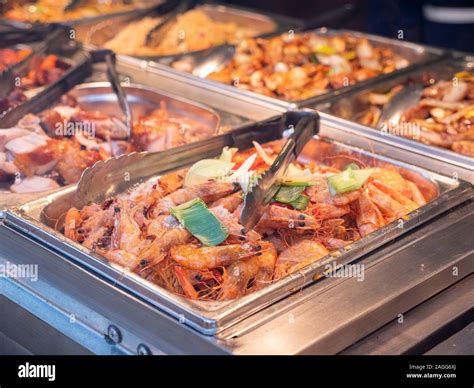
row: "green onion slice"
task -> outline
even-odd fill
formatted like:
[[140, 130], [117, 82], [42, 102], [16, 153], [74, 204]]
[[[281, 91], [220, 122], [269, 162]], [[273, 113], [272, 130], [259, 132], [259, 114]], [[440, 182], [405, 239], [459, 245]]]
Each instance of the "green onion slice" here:
[[373, 173], [374, 169], [359, 169], [347, 168], [341, 172], [331, 176], [327, 178], [329, 188], [331, 195], [335, 195], [344, 193], [356, 190], [362, 187], [370, 176]]
[[307, 207], [309, 203], [309, 198], [306, 196], [302, 194], [297, 198], [297, 199], [289, 203], [294, 209], [299, 210], [305, 210]]
[[212, 212], [210, 212], [205, 203], [199, 197], [173, 208], [170, 211], [173, 216], [177, 218], [180, 223], [194, 236], [202, 243], [207, 246], [215, 246], [226, 240], [229, 235], [228, 230]]
[[302, 194], [308, 185], [304, 184], [299, 186], [281, 186], [279, 190], [273, 199], [277, 202], [291, 205], [294, 208], [298, 210], [305, 210], [309, 203], [309, 199], [306, 196]]
[[274, 198], [277, 202], [288, 204], [289, 203], [296, 200], [302, 193], [305, 190], [306, 186], [281, 186]]

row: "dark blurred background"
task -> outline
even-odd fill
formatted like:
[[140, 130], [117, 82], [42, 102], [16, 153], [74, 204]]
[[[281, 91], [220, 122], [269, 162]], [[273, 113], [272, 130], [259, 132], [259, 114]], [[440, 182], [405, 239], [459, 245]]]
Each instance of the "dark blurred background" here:
[[350, 3], [354, 4], [355, 14], [342, 24], [332, 25], [328, 23], [329, 27], [345, 28], [368, 32], [394, 38], [402, 31], [405, 40], [470, 52], [474, 52], [474, 0], [351, 0], [315, 0], [309, 1], [287, 0], [224, 0], [218, 1], [259, 9], [303, 19], [307, 19]]

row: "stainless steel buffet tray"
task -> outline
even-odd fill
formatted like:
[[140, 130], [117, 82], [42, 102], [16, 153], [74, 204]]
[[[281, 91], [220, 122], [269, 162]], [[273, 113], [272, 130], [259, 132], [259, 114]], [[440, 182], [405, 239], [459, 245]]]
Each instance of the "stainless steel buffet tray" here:
[[[159, 108], [161, 103], [165, 104], [167, 110], [171, 113], [178, 116], [185, 116], [197, 121], [211, 128], [217, 134], [219, 130], [220, 118], [218, 114], [212, 109], [206, 106], [181, 97], [177, 97], [166, 91], [144, 85], [131, 83], [126, 86], [123, 86], [131, 106], [133, 116], [135, 120], [142, 116], [149, 114], [155, 109]], [[109, 115], [113, 115], [117, 116], [121, 114], [116, 97], [108, 82], [92, 82], [79, 85], [68, 93], [76, 98], [81, 107], [87, 110], [95, 110]]]
[[[388, 158], [377, 155], [337, 142], [316, 138], [309, 141], [300, 158], [325, 163], [328, 157], [340, 156], [335, 159], [331, 157], [331, 162], [347, 163], [347, 156], [355, 157], [369, 165], [394, 164], [409, 174], [415, 174], [424, 178], [421, 190], [435, 196], [428, 204], [416, 210], [401, 220], [395, 221], [347, 247], [333, 252], [325, 258], [306, 267], [300, 271], [269, 285], [265, 288], [237, 300], [222, 302], [189, 300], [176, 295], [153, 284], [132, 273], [125, 272], [123, 268], [109, 263], [99, 255], [68, 239], [54, 228], [60, 228], [59, 220], [70, 206], [75, 190], [75, 186], [69, 187], [58, 192], [6, 212], [4, 222], [8, 226], [15, 229], [26, 238], [31, 240], [56, 252], [84, 267], [123, 290], [135, 296], [204, 334], [212, 335], [242, 320], [252, 314], [296, 291], [322, 277], [336, 265], [350, 263], [452, 207], [472, 197], [473, 193], [471, 185]], [[163, 155], [163, 166], [171, 164], [176, 167], [176, 155], [166, 151]], [[206, 158], [210, 156], [203, 141], [203, 152]], [[183, 166], [189, 163], [183, 155], [181, 162]], [[214, 155], [218, 153], [214, 146]]]
[[[329, 29], [324, 27], [306, 32], [311, 32], [325, 36], [332, 36], [346, 34], [362, 38], [366, 38], [375, 46], [381, 46], [390, 48], [407, 59], [410, 63], [407, 67], [387, 74], [377, 76], [364, 81], [359, 82], [353, 85], [330, 91], [326, 93], [306, 99], [293, 101], [266, 96], [250, 91], [240, 89], [236, 87], [196, 76], [191, 74], [187, 74], [189, 79], [200, 79], [203, 84], [217, 86], [223, 91], [232, 92], [236, 95], [246, 96], [284, 107], [302, 107], [317, 103], [336, 96], [341, 95], [354, 90], [360, 90], [367, 87], [380, 80], [387, 80], [394, 76], [405, 73], [424, 65], [438, 61], [447, 55], [443, 50], [436, 48], [421, 45], [400, 40], [392, 39], [364, 33], [350, 30], [338, 29]], [[212, 62], [208, 64], [209, 68], [216, 70], [224, 66], [227, 62], [217, 62], [215, 58], [212, 58]], [[150, 60], [149, 67], [165, 68], [167, 66]], [[170, 67], [169, 72], [184, 73]]]
[[[7, 18], [1, 15], [0, 20], [1, 24], [5, 26], [10, 26], [14, 29], [17, 29], [25, 31], [34, 31], [37, 29], [43, 29], [53, 27], [58, 24], [73, 26], [94, 22], [110, 18], [127, 15], [130, 16], [149, 12], [166, 2], [163, 0], [132, 0], [135, 4], [134, 9], [110, 13], [94, 16], [84, 17], [61, 22], [38, 22], [18, 21]], [[19, 1], [22, 3], [30, 3], [33, 1]]]
[[460, 154], [445, 148], [425, 144], [417, 141], [383, 132], [371, 127], [363, 125], [357, 123], [356, 116], [364, 113], [369, 108], [369, 104], [365, 101], [368, 94], [372, 92], [381, 93], [387, 92], [396, 85], [408, 85], [414, 83], [426, 83], [428, 79], [441, 80], [451, 79], [455, 73], [465, 70], [474, 71], [474, 57], [469, 56], [454, 58], [449, 58], [422, 68], [410, 73], [394, 77], [389, 80], [379, 82], [361, 91], [356, 91], [348, 93], [343, 96], [337, 96], [320, 103], [313, 104], [306, 106], [353, 122], [352, 127], [356, 128], [362, 133], [369, 131], [374, 133], [378, 137], [380, 141], [393, 143], [402, 148], [410, 149], [431, 158], [435, 158], [470, 171], [472, 175], [471, 180], [474, 184], [474, 158]]
[[[268, 15], [262, 12], [232, 6], [216, 4], [203, 4], [195, 7], [203, 12], [213, 20], [221, 22], [232, 22], [244, 27], [250, 27], [256, 31], [256, 37], [279, 33], [297, 27], [298, 23], [296, 20], [278, 15]], [[103, 48], [105, 43], [114, 37], [118, 32], [129, 24], [140, 20], [136, 17], [125, 17], [110, 19], [97, 23], [76, 27], [77, 39], [89, 49]], [[181, 58], [191, 55], [198, 55], [205, 52], [207, 49], [180, 54], [161, 56], [147, 56], [131, 55], [132, 57], [169, 64]], [[142, 17], [152, 16], [147, 14]]]
[[[220, 129], [220, 115], [212, 109], [202, 104], [196, 103], [182, 97], [178, 97], [166, 92], [147, 86], [135, 84], [130, 84], [124, 87], [128, 99], [131, 103], [131, 107], [135, 118], [148, 114], [154, 109], [160, 107], [160, 103], [164, 102], [168, 111], [177, 116], [185, 116], [197, 121], [213, 130], [216, 135]], [[68, 93], [75, 97], [81, 106], [92, 111], [98, 111], [120, 117], [121, 113], [114, 93], [112, 91], [108, 82], [96, 82], [90, 83], [80, 84]], [[0, 210], [13, 206], [50, 194], [51, 192], [24, 193], [20, 194], [15, 193], [11, 193], [5, 185], [0, 183]], [[49, 106], [55, 102], [53, 99]]]
[[[8, 128], [14, 126], [26, 113], [36, 113], [43, 109], [45, 102], [56, 99], [65, 93], [75, 85], [92, 73], [91, 63], [91, 59], [88, 53], [79, 47], [75, 46], [62, 46], [57, 48], [53, 48], [50, 53], [58, 56], [58, 64], [65, 69], [64, 74], [56, 81], [38, 89], [37, 93], [15, 107], [0, 113], [0, 128]], [[36, 45], [34, 43], [30, 45], [21, 45], [25, 48]]]

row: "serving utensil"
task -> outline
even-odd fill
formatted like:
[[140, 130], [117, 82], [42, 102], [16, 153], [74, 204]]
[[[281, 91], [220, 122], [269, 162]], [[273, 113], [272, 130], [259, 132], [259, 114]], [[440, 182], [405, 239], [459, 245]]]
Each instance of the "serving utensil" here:
[[318, 133], [317, 116], [308, 115], [299, 119], [291, 134], [273, 163], [270, 167], [257, 181], [250, 191], [246, 194], [240, 220], [241, 225], [247, 230], [251, 230], [256, 225], [263, 215], [267, 207], [272, 199], [278, 191], [281, 186], [277, 183], [282, 180], [289, 166], [298, 156], [306, 144], [312, 137]]
[[106, 71], [108, 79], [114, 92], [117, 97], [120, 108], [125, 118], [125, 124], [127, 128], [127, 140], [131, 137], [133, 125], [133, 120], [132, 111], [124, 90], [121, 85], [119, 77], [116, 70], [116, 64], [115, 55], [111, 50], [105, 54], [105, 59], [107, 71]]
[[376, 128], [381, 129], [387, 125], [396, 125], [399, 121], [401, 114], [409, 108], [415, 106], [418, 102], [420, 100], [423, 89], [423, 85], [419, 84], [413, 84], [405, 87], [393, 96], [383, 110], [376, 124]]
[[147, 34], [145, 40], [145, 46], [157, 46], [169, 30], [173, 24], [177, 19], [178, 15], [186, 11], [194, 6], [195, 1], [191, 0], [187, 0], [179, 3], [168, 15], [164, 16], [163, 20], [153, 27]]
[[75, 9], [80, 5], [82, 4], [83, 0], [69, 0], [68, 4], [63, 8], [63, 13], [71, 11]]
[[300, 121], [311, 120], [314, 126], [319, 126], [319, 117], [317, 113], [304, 111], [294, 111], [259, 122], [246, 125], [238, 129], [203, 140], [160, 152], [137, 152], [97, 162], [91, 167], [84, 170], [75, 192], [74, 202], [78, 208], [92, 202], [100, 203], [113, 196], [123, 192], [134, 185], [143, 182], [152, 177], [156, 176], [158, 171], [162, 174], [182, 166], [184, 160], [189, 165], [206, 158], [217, 157], [225, 146], [236, 147], [243, 149], [252, 147], [252, 141], [263, 143], [279, 139], [287, 128], [300, 128]]
[[205, 51], [193, 56], [188, 59], [193, 69], [192, 74], [201, 78], [205, 78], [211, 73], [220, 69], [220, 67], [227, 63], [231, 60], [235, 53], [235, 46], [226, 44], [222, 45], [216, 46]]

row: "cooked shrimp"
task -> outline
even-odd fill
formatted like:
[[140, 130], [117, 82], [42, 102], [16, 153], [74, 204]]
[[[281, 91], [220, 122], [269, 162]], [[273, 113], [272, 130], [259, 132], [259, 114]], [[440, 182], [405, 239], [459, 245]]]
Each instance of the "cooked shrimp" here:
[[225, 300], [234, 299], [242, 296], [248, 291], [249, 285], [253, 289], [257, 289], [263, 287], [266, 283], [270, 281], [274, 269], [276, 257], [276, 251], [272, 244], [267, 242], [262, 247], [262, 251], [257, 255], [245, 260], [240, 260], [230, 265], [227, 269], [222, 286], [221, 292], [218, 298], [220, 300]]
[[122, 201], [118, 201], [114, 208], [115, 213], [114, 228], [111, 238], [111, 248], [115, 250], [119, 249], [125, 251], [134, 255], [138, 255], [139, 252], [143, 243], [140, 238], [141, 232], [140, 228], [131, 215], [130, 208], [130, 204]]
[[168, 195], [157, 201], [157, 202], [151, 213], [151, 217], [155, 218], [162, 214], [164, 214], [168, 212], [170, 208], [174, 207], [196, 198], [200, 198], [207, 203], [212, 202], [235, 191], [235, 187], [233, 183], [225, 182], [211, 181], [189, 187], [180, 189]]
[[151, 265], [155, 265], [162, 261], [168, 254], [171, 247], [176, 245], [188, 243], [192, 238], [192, 235], [180, 225], [176, 218], [170, 215], [164, 215], [152, 220], [146, 231], [146, 237], [149, 244], [140, 251], [139, 256], [142, 260], [146, 260]]
[[370, 198], [382, 212], [382, 213], [388, 217], [392, 220], [401, 217], [408, 212], [404, 206], [389, 195], [380, 190], [373, 184], [368, 184], [367, 186]]
[[100, 253], [112, 262], [121, 266], [130, 271], [134, 271], [140, 266], [140, 261], [138, 257], [131, 253], [124, 250], [117, 249], [119, 250], [113, 250], [101, 252]]
[[221, 222], [227, 229], [229, 234], [228, 242], [235, 242], [249, 240], [247, 241], [255, 242], [261, 239], [261, 236], [256, 232], [252, 230], [250, 231], [246, 231], [239, 222], [238, 217], [227, 210], [222, 206], [221, 205], [214, 207], [210, 208], [210, 210]]
[[256, 227], [257, 230], [274, 229], [282, 228], [287, 229], [308, 230], [316, 228], [321, 224], [313, 217], [298, 211], [275, 205], [269, 205]]
[[343, 206], [348, 204], [357, 200], [359, 192], [356, 190], [346, 193], [334, 195], [335, 196], [331, 195], [326, 178], [324, 178], [317, 181], [315, 185], [309, 186], [305, 191], [312, 203], [321, 203], [338, 206]]
[[69, 209], [66, 214], [64, 226], [64, 232], [65, 236], [75, 241], [78, 241], [79, 237], [77, 230], [82, 223], [82, 219], [81, 214], [79, 210], [73, 207], [74, 208]]
[[[399, 191], [393, 189], [381, 182], [377, 180], [372, 180], [372, 184], [382, 191], [390, 196], [405, 207], [407, 213], [412, 211], [419, 207], [418, 205], [409, 198], [404, 195]], [[407, 187], [408, 191], [410, 189]], [[411, 194], [411, 191], [408, 192]]]
[[204, 246], [199, 246], [195, 244], [190, 244], [180, 245], [172, 247], [170, 252], [172, 259], [182, 266], [192, 269], [200, 270], [205, 269], [209, 269], [222, 266], [226, 266], [235, 261], [251, 257], [262, 250], [261, 245], [246, 243], [242, 244], [234, 244], [210, 247]]
[[211, 203], [210, 203], [209, 207], [211, 208], [220, 206], [224, 207], [227, 210], [232, 213], [233, 212], [237, 209], [239, 205], [243, 203], [243, 198], [242, 193], [243, 192], [239, 191], [227, 196], [226, 196], [215, 201]]
[[360, 193], [358, 201], [359, 207], [359, 211], [356, 217], [357, 226], [362, 237], [367, 235], [371, 233], [381, 227], [384, 223], [384, 219], [380, 211], [376, 205], [372, 201], [367, 189], [365, 189]]
[[176, 277], [184, 293], [188, 298], [193, 299], [199, 299], [199, 296], [189, 278], [188, 277], [185, 269], [179, 266], [174, 266], [174, 269]]
[[304, 240], [289, 247], [279, 255], [275, 266], [275, 279], [278, 279], [298, 270], [313, 262], [318, 260], [330, 253], [323, 245], [317, 242], [309, 240]]

